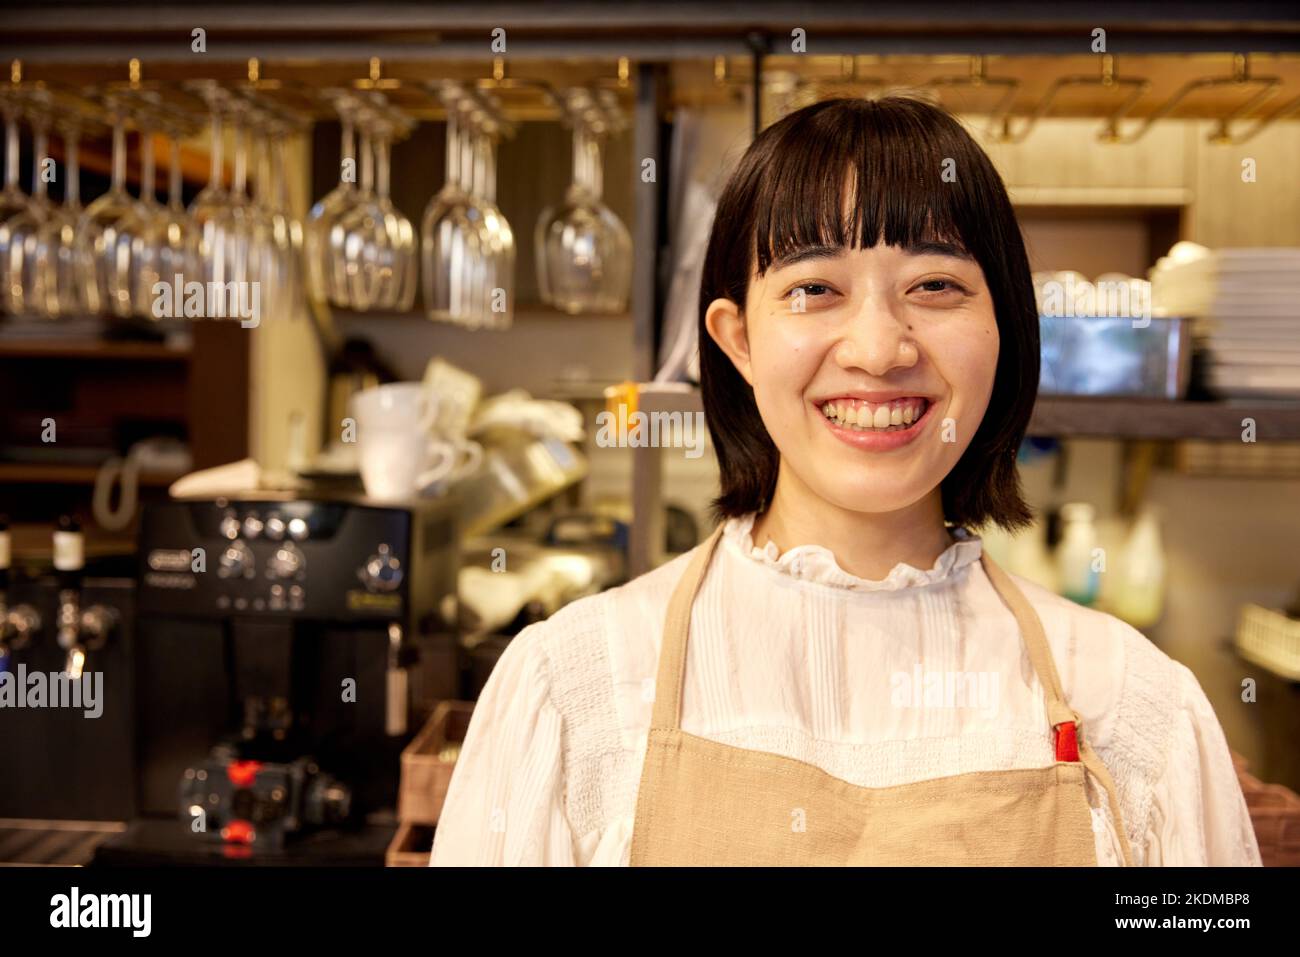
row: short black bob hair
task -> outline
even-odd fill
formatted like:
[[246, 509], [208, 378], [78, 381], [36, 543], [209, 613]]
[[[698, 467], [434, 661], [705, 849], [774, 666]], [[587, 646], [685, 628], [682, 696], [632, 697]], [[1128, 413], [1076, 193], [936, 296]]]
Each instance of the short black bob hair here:
[[[975, 529], [991, 521], [1010, 531], [1030, 525], [1034, 518], [1023, 496], [1015, 460], [1036, 400], [1041, 365], [1038, 315], [1022, 236], [1003, 182], [986, 154], [953, 116], [927, 102], [896, 95], [875, 100], [831, 99], [802, 108], [762, 131], [746, 151], [720, 197], [703, 267], [699, 325], [701, 381], [704, 410], [720, 463], [721, 489], [712, 506], [719, 519], [767, 510], [777, 482], [779, 454], [760, 417], [751, 388], [708, 332], [704, 320], [710, 302], [724, 297], [744, 308], [752, 269], [762, 276], [776, 257], [814, 244], [870, 248], [883, 238], [885, 245], [910, 246], [934, 240], [961, 244], [981, 266], [994, 303], [1001, 345], [990, 403], [974, 438], [941, 487], [945, 521]], [[853, 178], [856, 202], [846, 218], [845, 182]]]

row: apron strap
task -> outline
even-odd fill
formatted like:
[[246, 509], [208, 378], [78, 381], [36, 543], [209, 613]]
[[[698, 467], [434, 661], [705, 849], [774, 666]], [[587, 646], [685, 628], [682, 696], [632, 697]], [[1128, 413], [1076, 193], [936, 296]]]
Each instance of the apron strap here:
[[[981, 550], [981, 561], [987, 576], [995, 590], [1013, 613], [1030, 658], [1031, 664], [1044, 690], [1049, 720], [1054, 729], [1075, 720], [1074, 714], [1065, 703], [1063, 693], [1052, 655], [1039, 617], [1028, 600], [1006, 572], [991, 558], [986, 550]], [[1058, 760], [1071, 760], [1061, 756], [1058, 740]]]
[[675, 588], [668, 604], [655, 688], [655, 694], [651, 724], [653, 728], [679, 730], [687, 646], [687, 637], [693, 603], [705, 576], [708, 566], [721, 538], [724, 527], [721, 523], [697, 550]]
[[1085, 740], [1080, 747], [1080, 759], [1085, 768], [1101, 783], [1107, 795], [1108, 803], [1115, 829], [1120, 845], [1124, 866], [1130, 867], [1134, 866], [1131, 848], [1128, 840], [1115, 785], [1107, 769], [1091, 746]]

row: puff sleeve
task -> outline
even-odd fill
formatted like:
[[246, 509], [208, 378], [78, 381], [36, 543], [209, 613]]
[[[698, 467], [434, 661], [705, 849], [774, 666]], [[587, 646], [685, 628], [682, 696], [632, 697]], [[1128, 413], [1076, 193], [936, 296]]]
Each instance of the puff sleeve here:
[[497, 662], [475, 706], [436, 829], [430, 861], [431, 866], [555, 866], [575, 864], [573, 842], [564, 807], [563, 721], [551, 699], [547, 657], [540, 642], [546, 622], [531, 625], [512, 640]]
[[1261, 860], [1254, 830], [1223, 730], [1205, 694], [1193, 673], [1182, 664], [1174, 663], [1181, 706], [1174, 710], [1170, 752], [1162, 775], [1155, 781], [1145, 837], [1147, 866], [1261, 866]]

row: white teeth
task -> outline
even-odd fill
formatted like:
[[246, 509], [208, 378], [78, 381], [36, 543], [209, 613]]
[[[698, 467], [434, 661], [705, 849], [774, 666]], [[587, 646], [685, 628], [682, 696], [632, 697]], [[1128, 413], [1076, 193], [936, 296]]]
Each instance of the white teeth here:
[[898, 405], [888, 404], [877, 406], [874, 412], [867, 404], [855, 405], [850, 402], [829, 402], [822, 406], [822, 412], [829, 419], [842, 427], [853, 431], [880, 430], [909, 426], [918, 419], [925, 409], [924, 400], [917, 400]]

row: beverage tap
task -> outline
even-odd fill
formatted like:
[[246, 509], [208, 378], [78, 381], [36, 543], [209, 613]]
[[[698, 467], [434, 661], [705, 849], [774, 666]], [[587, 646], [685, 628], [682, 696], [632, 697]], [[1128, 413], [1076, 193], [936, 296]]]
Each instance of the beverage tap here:
[[101, 649], [106, 645], [117, 624], [119, 614], [112, 607], [101, 605], [82, 607], [81, 598], [84, 563], [84, 535], [78, 523], [68, 516], [62, 516], [54, 533], [54, 565], [59, 581], [57, 624], [57, 643], [67, 653], [64, 671], [72, 679], [80, 679], [84, 670], [87, 653]]
[[11, 544], [8, 522], [6, 516], [0, 515], [0, 673], [7, 672], [13, 653], [27, 646], [40, 628], [41, 622], [39, 613], [29, 604], [21, 604], [11, 607], [8, 603], [8, 591], [10, 582]]

